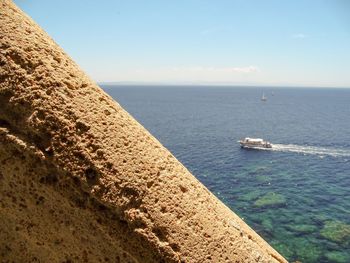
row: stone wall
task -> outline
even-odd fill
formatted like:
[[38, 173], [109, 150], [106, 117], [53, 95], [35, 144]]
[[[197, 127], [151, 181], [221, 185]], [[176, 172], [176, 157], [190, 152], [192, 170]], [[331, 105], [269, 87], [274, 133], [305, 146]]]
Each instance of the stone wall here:
[[46, 33], [10, 1], [0, 0], [0, 204], [0, 256], [1, 262], [228, 262], [286, 262], [282, 257], [211, 193], [165, 148], [110, 97], [94, 84]]

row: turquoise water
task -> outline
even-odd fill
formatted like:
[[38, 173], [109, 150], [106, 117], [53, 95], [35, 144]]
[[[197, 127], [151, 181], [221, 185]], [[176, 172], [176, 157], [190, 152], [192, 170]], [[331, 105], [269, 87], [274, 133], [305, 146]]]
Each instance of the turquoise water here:
[[[188, 169], [220, 199], [238, 214], [276, 249], [290, 261], [315, 262], [350, 262], [350, 89], [257, 88], [199, 87], [137, 87], [105, 86], [104, 89], [123, 106], [173, 153]], [[271, 150], [243, 150], [237, 145], [237, 140], [245, 136], [265, 138], [272, 142], [274, 146]], [[263, 91], [268, 98], [267, 102], [259, 101]]]

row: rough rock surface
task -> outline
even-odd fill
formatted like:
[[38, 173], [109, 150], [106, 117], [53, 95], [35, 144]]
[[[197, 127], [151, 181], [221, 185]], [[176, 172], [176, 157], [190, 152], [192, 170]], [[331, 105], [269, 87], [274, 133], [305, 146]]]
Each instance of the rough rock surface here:
[[199, 182], [152, 136], [112, 99], [96, 86], [46, 33], [10, 1], [0, 0], [0, 251], [0, 262], [232, 262], [286, 262], [283, 258]]

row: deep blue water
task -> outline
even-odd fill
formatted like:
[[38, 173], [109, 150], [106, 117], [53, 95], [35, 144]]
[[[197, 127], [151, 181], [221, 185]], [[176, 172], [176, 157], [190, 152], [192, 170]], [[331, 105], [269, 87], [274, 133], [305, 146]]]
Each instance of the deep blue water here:
[[[141, 87], [103, 86], [105, 90], [142, 124], [166, 147], [207, 187], [220, 199], [238, 214], [276, 249], [290, 261], [299, 260], [303, 262], [350, 262], [350, 89], [331, 89], [215, 87]], [[272, 142], [274, 146], [272, 150], [241, 150], [236, 140], [246, 136], [253, 137], [261, 137]], [[263, 91], [268, 98], [265, 103], [260, 100]]]

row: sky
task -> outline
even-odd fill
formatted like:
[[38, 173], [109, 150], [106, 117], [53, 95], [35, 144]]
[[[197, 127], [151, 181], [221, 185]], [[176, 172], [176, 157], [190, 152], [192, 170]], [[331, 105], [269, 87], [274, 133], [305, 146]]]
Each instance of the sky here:
[[36, 21], [96, 82], [152, 83], [185, 84], [303, 86], [336, 87], [350, 87], [350, 1], [346, 0], [181, 0], [106, 0], [102, 1], [90, 0], [80, 1], [14, 0], [16, 4]]

